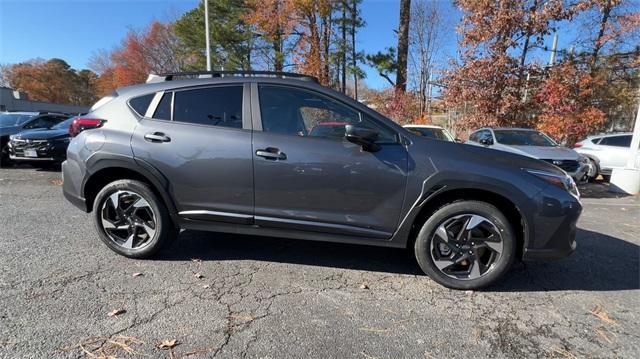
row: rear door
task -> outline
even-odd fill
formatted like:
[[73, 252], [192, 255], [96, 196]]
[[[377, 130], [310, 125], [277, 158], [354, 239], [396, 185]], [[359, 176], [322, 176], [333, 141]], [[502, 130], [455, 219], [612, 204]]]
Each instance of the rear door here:
[[613, 136], [605, 137], [599, 142], [599, 146], [601, 146], [602, 150], [598, 155], [600, 156], [600, 166], [607, 169], [614, 168], [624, 167], [630, 152], [631, 135], [621, 135], [619, 136]]
[[[311, 90], [278, 85], [264, 84], [253, 88], [260, 94], [251, 98], [260, 105], [253, 107], [254, 127], [253, 145], [255, 194], [255, 222], [260, 225], [374, 238], [389, 238], [397, 227], [405, 193], [408, 154], [405, 147], [399, 143], [397, 133], [383, 124], [344, 103]], [[378, 130], [380, 151], [368, 152], [344, 139], [344, 128], [346, 124]]]
[[[253, 216], [253, 178], [250, 116], [246, 113], [249, 100], [244, 100], [250, 89], [245, 89], [243, 84], [234, 84], [165, 91], [157, 94], [134, 132], [131, 143], [135, 157], [155, 167], [170, 181], [172, 193], [181, 215], [188, 218], [239, 223], [250, 223]], [[129, 105], [136, 106], [133, 98]]]

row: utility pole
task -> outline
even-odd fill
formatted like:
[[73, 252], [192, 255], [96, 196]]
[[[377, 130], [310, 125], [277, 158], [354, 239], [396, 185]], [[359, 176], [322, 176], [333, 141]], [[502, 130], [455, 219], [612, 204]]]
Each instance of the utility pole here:
[[206, 53], [206, 66], [207, 71], [211, 71], [211, 67], [210, 46], [210, 42], [209, 23], [208, 2], [208, 0], [204, 0], [205, 23], [205, 31]]
[[554, 66], [555, 62], [557, 49], [558, 39], [558, 33], [554, 34], [551, 52], [549, 62], [549, 67]]

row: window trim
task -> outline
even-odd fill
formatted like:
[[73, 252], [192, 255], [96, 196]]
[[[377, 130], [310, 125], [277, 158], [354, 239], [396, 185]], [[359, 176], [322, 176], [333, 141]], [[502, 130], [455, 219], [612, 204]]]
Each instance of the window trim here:
[[[267, 82], [256, 82], [251, 82], [251, 107], [253, 128], [254, 130], [263, 132], [259, 94], [259, 86], [261, 85], [274, 87], [287, 88], [297, 90], [306, 91], [319, 96], [327, 98], [340, 104], [357, 113], [361, 123], [364, 115], [376, 125], [391, 132], [396, 139], [392, 142], [381, 142], [380, 145], [402, 144], [402, 137], [399, 132], [380, 121], [373, 116], [360, 110], [340, 99], [313, 89], [301, 86], [296, 86], [288, 84], [278, 84]], [[303, 136], [306, 138], [329, 139], [335, 142], [335, 139], [321, 137]], [[289, 134], [265, 132], [279, 135], [301, 137], [295, 135]]]
[[[248, 83], [236, 82], [238, 83], [230, 83], [210, 84], [169, 89], [157, 91], [144, 116], [143, 119], [151, 121], [156, 121], [169, 122], [177, 124], [185, 125], [200, 126], [210, 128], [221, 128], [235, 130], [252, 130], [250, 102], [250, 87]], [[180, 121], [175, 121], [174, 117], [175, 97], [176, 99], [175, 93], [181, 91], [186, 91], [211, 88], [215, 88], [219, 87], [242, 87], [242, 127], [240, 128], [193, 123]], [[168, 120], [153, 118], [153, 115], [159, 105], [164, 94], [169, 92], [171, 93], [170, 120]]]

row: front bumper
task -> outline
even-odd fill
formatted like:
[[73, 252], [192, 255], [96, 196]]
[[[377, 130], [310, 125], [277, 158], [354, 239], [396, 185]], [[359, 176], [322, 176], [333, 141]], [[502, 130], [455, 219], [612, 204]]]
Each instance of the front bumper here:
[[[68, 146], [68, 142], [60, 141], [35, 140], [28, 142], [23, 140], [19, 141], [12, 140], [8, 144], [8, 150], [9, 158], [14, 161], [18, 161], [61, 162], [65, 160], [66, 156], [66, 150]], [[26, 156], [29, 151], [32, 155], [30, 156]]]
[[549, 260], [560, 259], [568, 256], [576, 250], [577, 245], [576, 240], [577, 226], [577, 222], [582, 211], [582, 207], [578, 199], [572, 196], [567, 192], [557, 189], [558, 194], [554, 194], [555, 190], [541, 195], [536, 199], [537, 205], [537, 212], [534, 216], [533, 238], [523, 252], [523, 260], [529, 261], [540, 260]]

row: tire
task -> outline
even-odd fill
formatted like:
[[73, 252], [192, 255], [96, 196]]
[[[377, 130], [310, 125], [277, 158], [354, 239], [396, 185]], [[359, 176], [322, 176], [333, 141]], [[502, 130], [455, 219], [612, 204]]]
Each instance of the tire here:
[[[172, 221], [168, 210], [162, 201], [153, 192], [147, 184], [134, 180], [124, 179], [109, 183], [99, 192], [94, 201], [93, 210], [94, 224], [100, 238], [110, 249], [119, 254], [131, 258], [149, 258], [175, 239], [178, 233]], [[118, 202], [117, 209], [113, 202]]]
[[591, 158], [589, 158], [590, 163], [591, 165], [594, 169], [594, 173], [593, 173], [590, 175], [589, 173], [585, 174], [586, 178], [588, 182], [595, 182], [600, 172], [600, 169], [598, 163], [596, 163], [596, 161]]
[[[454, 289], [479, 289], [493, 284], [501, 278], [510, 268], [515, 258], [516, 246], [516, 235], [511, 225], [505, 216], [493, 205], [478, 201], [458, 201], [439, 208], [423, 225], [415, 241], [414, 249], [417, 262], [425, 274], [441, 285]], [[474, 234], [471, 240], [463, 231], [463, 238], [457, 241], [459, 233], [457, 229], [470, 228], [466, 233]], [[442, 238], [447, 237], [446, 242]]]

